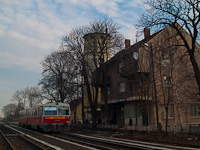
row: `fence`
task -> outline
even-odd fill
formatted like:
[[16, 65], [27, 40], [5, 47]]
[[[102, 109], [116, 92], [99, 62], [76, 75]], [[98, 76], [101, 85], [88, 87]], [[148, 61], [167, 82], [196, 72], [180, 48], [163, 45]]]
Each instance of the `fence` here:
[[[157, 126], [153, 125], [145, 126], [139, 126], [131, 125], [133, 126], [125, 125], [124, 128], [119, 128], [119, 126], [117, 125], [101, 124], [97, 124], [97, 129], [110, 130], [116, 130], [133, 131], [141, 131], [152, 132], [156, 132], [157, 130]], [[195, 124], [190, 124], [188, 125], [182, 125], [182, 127], [179, 125], [168, 125], [167, 130], [169, 132], [176, 133], [180, 132], [187, 133], [191, 133], [200, 135], [200, 123], [199, 125]], [[92, 128], [92, 124], [71, 124], [71, 126], [81, 128], [81, 127], [88, 128]], [[165, 126], [163, 126], [161, 127], [162, 131], [165, 131]]]
[[[191, 133], [200, 135], [200, 123], [199, 125], [195, 124], [190, 124], [188, 125], [181, 125], [183, 126], [177, 125], [169, 125], [167, 126], [167, 130], [168, 132], [179, 133], [177, 132]], [[145, 131], [152, 132], [157, 131], [157, 126], [152, 125], [150, 126], [128, 126], [127, 124], [126, 129], [126, 130], [130, 131], [132, 130], [141, 131]], [[164, 126], [162, 126], [161, 129], [163, 131], [165, 131], [166, 127]]]

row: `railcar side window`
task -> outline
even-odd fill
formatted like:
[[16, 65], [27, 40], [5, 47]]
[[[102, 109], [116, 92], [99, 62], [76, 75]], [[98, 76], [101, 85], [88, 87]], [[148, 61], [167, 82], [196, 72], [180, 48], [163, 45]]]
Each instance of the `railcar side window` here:
[[58, 107], [58, 115], [69, 115], [69, 108], [67, 107]]
[[57, 107], [53, 107], [49, 106], [51, 107], [44, 107], [44, 115], [48, 115], [46, 116], [51, 115], [57, 115]]

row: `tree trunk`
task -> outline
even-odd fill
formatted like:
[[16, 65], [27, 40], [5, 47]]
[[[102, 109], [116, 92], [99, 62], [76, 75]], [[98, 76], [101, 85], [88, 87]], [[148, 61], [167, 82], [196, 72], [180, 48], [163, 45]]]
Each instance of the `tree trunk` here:
[[104, 117], [105, 120], [105, 123], [108, 124], [108, 115], [107, 114], [109, 113], [108, 108], [108, 100], [107, 87], [106, 83], [104, 83], [104, 90], [105, 88], [104, 93], [104, 99], [105, 103], [104, 114], [105, 119]]
[[166, 112], [166, 117], [165, 121], [166, 119], [165, 126], [165, 133], [167, 136], [168, 132], [168, 114], [169, 110], [168, 112], [169, 105], [165, 108]]
[[74, 109], [74, 123], [76, 124], [77, 123], [76, 118], [76, 106]]
[[82, 86], [82, 119], [83, 125], [85, 123], [85, 119], [84, 106], [84, 100], [83, 95], [84, 97], [83, 92], [83, 83]]
[[84, 74], [86, 86], [88, 98], [88, 100], [90, 104], [92, 119], [92, 127], [95, 128], [96, 128], [96, 112], [97, 106], [98, 90], [98, 86], [95, 86], [95, 92], [93, 92], [93, 96], [95, 93], [95, 97], [92, 97], [92, 93], [93, 87], [92, 87], [90, 82], [89, 81], [86, 70], [84, 70]]
[[95, 106], [93, 107], [91, 113], [92, 111], [92, 128], [95, 129], [96, 129], [96, 107]]
[[151, 42], [150, 44], [150, 53], [151, 65], [151, 69], [152, 73], [153, 83], [154, 94], [156, 109], [156, 115], [157, 127], [157, 131], [160, 132], [160, 125], [159, 120], [158, 105], [157, 93], [156, 84], [154, 71], [154, 67], [153, 54], [153, 50]]
[[198, 89], [199, 95], [200, 93], [200, 73], [198, 64], [193, 53], [191, 54], [190, 52], [190, 59], [194, 70], [196, 81], [197, 81]]

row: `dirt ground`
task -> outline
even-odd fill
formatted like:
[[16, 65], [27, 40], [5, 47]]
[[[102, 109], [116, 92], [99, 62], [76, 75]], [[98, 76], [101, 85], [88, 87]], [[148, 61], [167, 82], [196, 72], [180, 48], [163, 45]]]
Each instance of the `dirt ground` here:
[[142, 141], [160, 143], [165, 144], [178, 145], [183, 146], [200, 148], [200, 135], [196, 134], [182, 133], [175, 133], [177, 134], [169, 133], [167, 136], [164, 132], [158, 133], [160, 134], [153, 132], [147, 132], [131, 131], [127, 131], [119, 130], [121, 131], [105, 130], [97, 130], [91, 129], [75, 128], [71, 127], [69, 132], [78, 133], [82, 134], [91, 135], [95, 135], [109, 137], [119, 138], [133, 140], [138, 140]]
[[200, 149], [200, 137], [196, 135], [188, 134], [178, 133], [174, 134], [170, 133], [167, 135], [164, 133], [158, 133], [160, 134], [154, 133], [138, 132], [135, 132], [131, 133], [126, 133], [119, 135], [113, 136], [116, 137], [126, 139], [138, 140], [150, 142], [167, 143], [165, 144], [169, 143], [173, 145], [180, 145], [192, 147], [199, 147]]
[[138, 140], [142, 141], [158, 143], [174, 145], [183, 146], [200, 148], [200, 136], [192, 134], [180, 133], [172, 134], [174, 133], [168, 133], [168, 135], [167, 136], [164, 132], [156, 133], [150, 132], [152, 133], [135, 131], [130, 132], [124, 131], [102, 131], [90, 129], [81, 129], [83, 130], [77, 129], [73, 129], [69, 132], [75, 132], [88, 135], [95, 135], [109, 137], [126, 139], [131, 140]]

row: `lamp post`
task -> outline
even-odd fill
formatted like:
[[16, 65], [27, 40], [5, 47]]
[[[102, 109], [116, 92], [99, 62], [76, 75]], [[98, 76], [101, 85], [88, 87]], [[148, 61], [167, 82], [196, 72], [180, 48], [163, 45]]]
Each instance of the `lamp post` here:
[[[153, 87], [152, 85], [153, 89], [151, 89], [155, 91], [153, 92], [152, 93], [152, 97], [154, 92], [154, 97], [156, 109], [156, 114], [157, 128], [158, 133], [161, 129], [160, 128], [159, 118], [158, 107], [158, 105], [157, 92], [155, 80], [154, 66], [153, 53], [153, 49], [152, 44], [151, 42], [149, 46], [146, 42], [144, 45], [144, 50], [148, 52], [150, 55], [150, 64], [152, 76]], [[151, 50], [150, 51], [145, 49], [145, 47], [147, 47]]]

